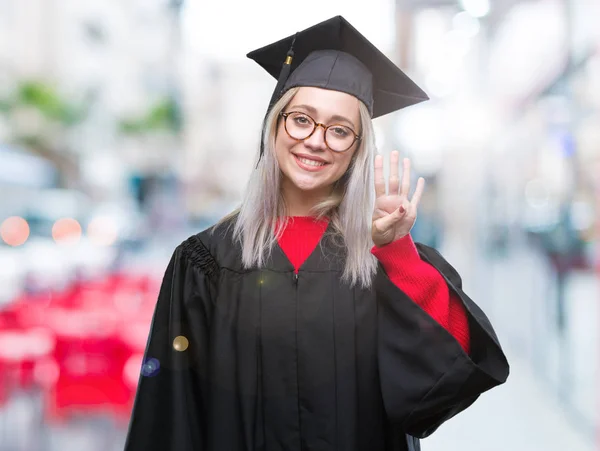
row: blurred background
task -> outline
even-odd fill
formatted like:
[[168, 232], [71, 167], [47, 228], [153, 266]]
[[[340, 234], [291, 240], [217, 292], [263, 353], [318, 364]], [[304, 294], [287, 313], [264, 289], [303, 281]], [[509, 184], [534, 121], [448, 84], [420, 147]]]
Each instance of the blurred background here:
[[599, 287], [600, 123], [600, 2], [589, 0], [389, 0], [283, 3], [273, 0], [217, 3], [191, 0], [0, 0], [0, 451], [121, 451], [160, 280], [173, 249], [185, 238], [204, 229], [237, 206], [253, 164], [262, 119], [275, 81], [245, 56], [246, 52], [341, 13], [429, 93], [432, 100], [375, 121], [379, 151], [385, 155], [396, 148], [411, 158], [416, 172], [428, 182], [413, 237], [440, 250], [462, 274], [466, 289], [493, 321], [513, 367], [507, 384], [491, 392], [423, 442], [424, 451], [599, 450], [600, 291]]

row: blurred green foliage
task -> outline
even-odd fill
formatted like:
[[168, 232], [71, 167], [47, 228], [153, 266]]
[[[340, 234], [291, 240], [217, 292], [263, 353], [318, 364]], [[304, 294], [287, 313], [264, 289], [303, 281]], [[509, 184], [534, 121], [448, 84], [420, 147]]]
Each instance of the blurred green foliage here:
[[[76, 157], [64, 139], [66, 133], [84, 120], [89, 110], [89, 102], [85, 101], [75, 103], [59, 92], [52, 84], [42, 80], [22, 80], [17, 82], [12, 90], [4, 98], [0, 97], [0, 114], [6, 115], [9, 121], [9, 141], [25, 148], [32, 153], [53, 163], [59, 171], [59, 184], [66, 186], [67, 180], [77, 180], [79, 171]], [[30, 127], [29, 120], [14, 120], [22, 110], [35, 110], [45, 123], [38, 127]]]
[[37, 108], [46, 117], [65, 125], [73, 125], [79, 122], [85, 116], [83, 107], [77, 107], [64, 101], [52, 87], [40, 82], [26, 82], [19, 87], [18, 94], [18, 98], [22, 104]]
[[36, 109], [47, 119], [58, 123], [64, 126], [71, 126], [80, 122], [86, 116], [86, 107], [82, 105], [75, 105], [62, 98], [55, 88], [49, 84], [42, 81], [34, 80], [26, 80], [19, 83], [13, 93], [7, 99], [0, 99], [0, 112], [9, 113], [14, 110], [24, 107], [31, 107]]
[[122, 133], [131, 135], [151, 133], [156, 131], [177, 132], [181, 130], [181, 124], [179, 110], [178, 106], [174, 100], [169, 97], [158, 102], [154, 105], [144, 114], [141, 117], [124, 119], [119, 122], [119, 128]]

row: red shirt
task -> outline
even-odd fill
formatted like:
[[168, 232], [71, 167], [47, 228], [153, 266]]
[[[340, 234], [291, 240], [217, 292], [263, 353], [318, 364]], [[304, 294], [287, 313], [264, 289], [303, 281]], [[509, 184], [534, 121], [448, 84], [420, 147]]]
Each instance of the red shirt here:
[[[441, 274], [432, 266], [421, 259], [410, 234], [383, 247], [373, 247], [371, 251], [382, 265], [391, 281], [450, 333], [461, 345], [465, 351], [469, 353], [469, 328], [467, 316], [463, 305], [459, 298], [451, 291]], [[300, 216], [302, 217], [291, 217], [279, 240], [279, 244], [297, 272], [300, 267], [316, 247], [328, 226], [328, 221]]]

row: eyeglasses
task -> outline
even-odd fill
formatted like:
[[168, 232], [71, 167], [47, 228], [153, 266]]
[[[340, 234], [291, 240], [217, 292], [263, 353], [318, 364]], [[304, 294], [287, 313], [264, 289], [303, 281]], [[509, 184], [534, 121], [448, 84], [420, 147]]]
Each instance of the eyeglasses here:
[[280, 114], [284, 119], [284, 127], [287, 133], [291, 138], [299, 141], [303, 141], [311, 137], [319, 125], [324, 128], [324, 140], [327, 147], [333, 151], [338, 152], [344, 152], [351, 148], [356, 141], [362, 138], [358, 135], [349, 127], [344, 125], [334, 124], [327, 126], [321, 123], [317, 123], [313, 118], [306, 114], [301, 112], [281, 112]]

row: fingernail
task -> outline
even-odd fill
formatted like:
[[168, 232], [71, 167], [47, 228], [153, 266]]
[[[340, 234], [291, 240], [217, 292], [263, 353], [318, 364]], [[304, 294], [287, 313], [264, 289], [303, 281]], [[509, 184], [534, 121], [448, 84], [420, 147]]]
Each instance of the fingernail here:
[[404, 214], [406, 210], [405, 210], [404, 206], [400, 206], [399, 208], [399, 212], [400, 214]]

